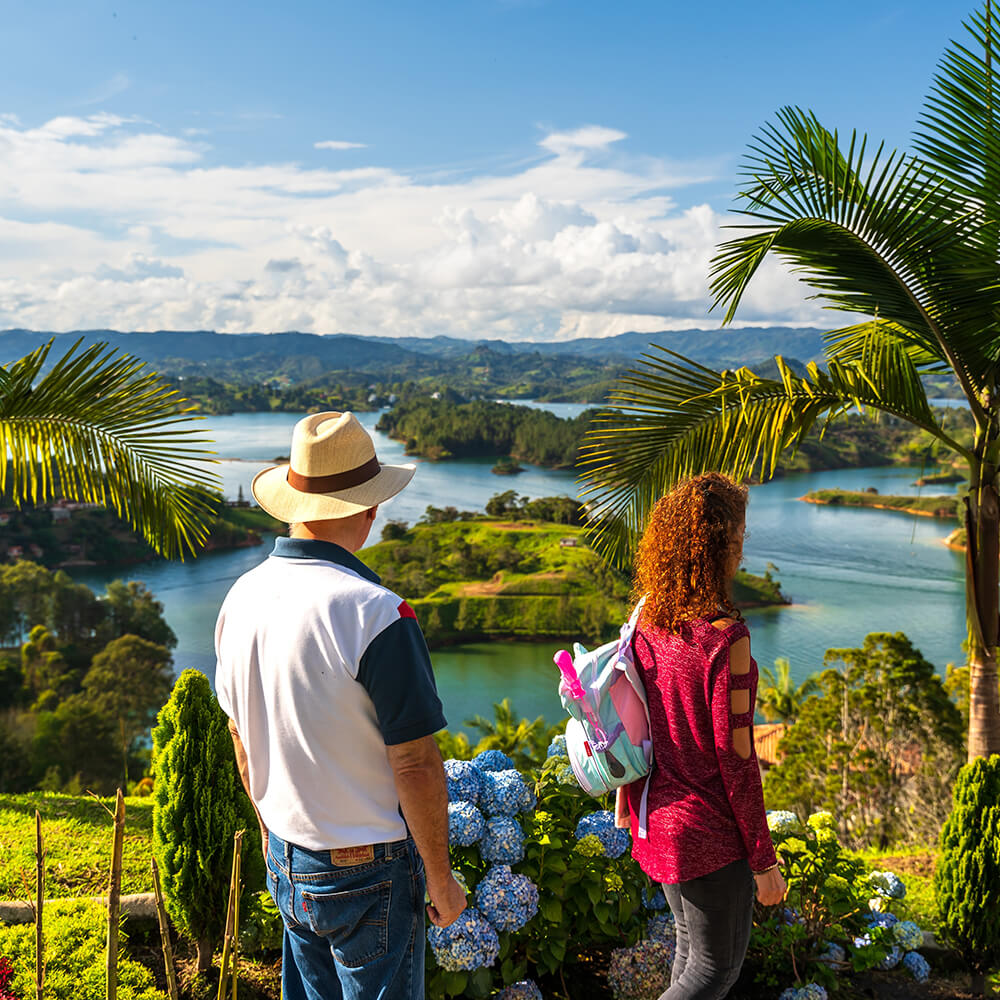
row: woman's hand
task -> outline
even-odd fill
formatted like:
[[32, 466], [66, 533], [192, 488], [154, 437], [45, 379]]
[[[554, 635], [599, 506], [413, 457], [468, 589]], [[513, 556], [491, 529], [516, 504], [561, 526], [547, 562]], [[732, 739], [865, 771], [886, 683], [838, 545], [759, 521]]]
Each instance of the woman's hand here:
[[785, 896], [787, 887], [779, 868], [777, 866], [764, 872], [754, 875], [757, 898], [760, 903], [765, 906], [773, 906], [781, 903]]

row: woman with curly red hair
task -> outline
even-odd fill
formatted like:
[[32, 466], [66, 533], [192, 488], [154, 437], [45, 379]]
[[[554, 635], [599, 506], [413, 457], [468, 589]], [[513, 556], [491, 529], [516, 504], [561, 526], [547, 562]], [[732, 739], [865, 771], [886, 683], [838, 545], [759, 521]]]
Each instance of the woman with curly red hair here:
[[778, 904], [786, 893], [766, 822], [760, 773], [752, 739], [757, 667], [750, 654], [749, 632], [731, 598], [731, 583], [742, 559], [747, 489], [726, 476], [711, 472], [683, 481], [656, 503], [638, 549], [634, 580], [634, 598], [646, 597], [635, 636], [635, 661], [647, 689], [654, 762], [647, 791], [648, 838], [636, 837], [644, 781], [619, 790], [618, 814], [624, 826], [627, 803], [633, 835], [633, 855], [647, 875], [662, 884], [676, 923], [677, 946], [669, 988], [659, 1000], [712, 1000], [724, 997], [739, 976], [751, 931], [754, 893], [764, 905]]

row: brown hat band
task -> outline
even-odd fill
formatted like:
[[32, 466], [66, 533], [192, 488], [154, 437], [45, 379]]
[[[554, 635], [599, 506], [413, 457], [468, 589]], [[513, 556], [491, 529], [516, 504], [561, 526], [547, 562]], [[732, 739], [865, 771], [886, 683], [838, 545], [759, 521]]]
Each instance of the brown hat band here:
[[294, 489], [300, 492], [315, 494], [323, 494], [351, 488], [369, 481], [379, 474], [382, 468], [375, 455], [370, 460], [358, 467], [341, 472], [322, 476], [308, 476], [297, 473], [290, 466], [287, 475], [287, 482]]

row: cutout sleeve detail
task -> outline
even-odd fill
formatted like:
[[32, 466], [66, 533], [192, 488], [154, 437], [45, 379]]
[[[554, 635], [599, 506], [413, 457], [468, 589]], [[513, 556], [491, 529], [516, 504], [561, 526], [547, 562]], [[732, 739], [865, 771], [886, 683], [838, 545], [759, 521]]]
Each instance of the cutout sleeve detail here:
[[[757, 667], [749, 652], [749, 631], [744, 623], [738, 622], [720, 631], [719, 644], [712, 657], [710, 676], [711, 689], [710, 694], [716, 754], [727, 797], [746, 849], [751, 869], [755, 871], [766, 869], [777, 862], [766, 819], [759, 767], [753, 747], [753, 721], [757, 682]], [[734, 713], [731, 707], [734, 692], [749, 692], [749, 710], [742, 713]]]

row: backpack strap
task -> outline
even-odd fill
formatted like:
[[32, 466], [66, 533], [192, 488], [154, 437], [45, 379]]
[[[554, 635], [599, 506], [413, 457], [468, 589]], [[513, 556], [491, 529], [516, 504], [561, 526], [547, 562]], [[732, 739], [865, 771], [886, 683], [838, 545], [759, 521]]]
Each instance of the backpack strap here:
[[637, 626], [646, 598], [644, 596], [637, 604], [627, 622], [620, 628], [619, 656], [629, 644]]

